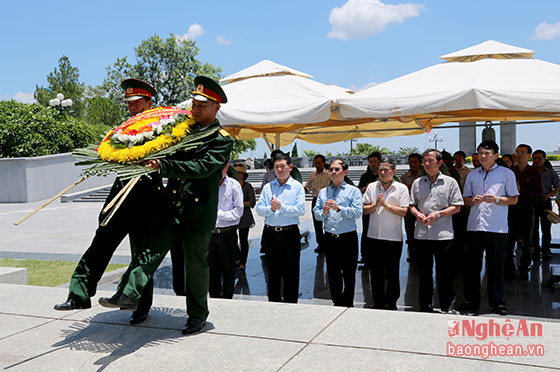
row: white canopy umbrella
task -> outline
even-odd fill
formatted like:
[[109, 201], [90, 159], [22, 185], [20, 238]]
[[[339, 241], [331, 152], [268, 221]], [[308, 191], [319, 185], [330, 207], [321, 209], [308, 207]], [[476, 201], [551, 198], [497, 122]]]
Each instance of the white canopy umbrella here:
[[494, 41], [488, 41], [478, 45], [440, 57], [447, 61], [375, 86], [359, 92], [349, 97], [342, 97], [337, 100], [340, 113], [345, 119], [354, 119], [367, 118], [397, 120], [404, 122], [414, 121], [426, 130], [432, 127], [446, 122], [498, 120], [502, 121], [525, 120], [560, 120], [560, 65], [538, 60], [533, 57], [534, 51], [516, 47]]
[[[222, 86], [228, 98], [228, 103], [223, 105], [218, 113], [218, 118], [223, 127], [238, 138], [245, 139], [262, 137], [268, 142], [275, 142], [277, 146], [287, 145], [297, 138], [301, 138], [292, 131], [311, 126], [327, 126], [338, 120], [335, 103], [337, 98], [352, 95], [352, 91], [339, 87], [320, 83], [311, 79], [311, 75], [293, 69], [268, 60], [264, 60], [256, 64], [229, 76], [221, 80]], [[293, 132], [290, 135], [281, 135], [286, 132]], [[349, 124], [361, 121], [349, 121]]]

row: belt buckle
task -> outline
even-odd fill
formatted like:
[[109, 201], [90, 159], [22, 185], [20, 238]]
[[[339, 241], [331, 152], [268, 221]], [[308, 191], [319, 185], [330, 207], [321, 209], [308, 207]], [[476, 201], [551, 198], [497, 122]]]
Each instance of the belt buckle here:
[[334, 238], [339, 238], [340, 236], [340, 234], [332, 234]]
[[283, 230], [284, 229], [280, 226], [274, 226], [274, 230], [275, 232], [279, 232]]

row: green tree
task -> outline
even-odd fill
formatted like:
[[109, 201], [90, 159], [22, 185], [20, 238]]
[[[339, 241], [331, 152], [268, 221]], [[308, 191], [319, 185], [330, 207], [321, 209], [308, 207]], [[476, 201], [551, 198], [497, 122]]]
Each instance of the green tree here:
[[128, 112], [125, 107], [109, 97], [103, 96], [95, 96], [87, 99], [86, 98], [85, 117], [86, 122], [93, 125], [100, 124], [110, 127], [115, 127], [124, 121]]
[[366, 156], [373, 152], [377, 151], [381, 153], [382, 154], [391, 154], [391, 150], [386, 147], [382, 147], [378, 145], [373, 145], [365, 143], [357, 143], [353, 148], [349, 155], [362, 156]]
[[291, 152], [291, 157], [294, 158], [298, 157], [298, 153], [297, 142], [295, 142]]
[[251, 139], [247, 140], [235, 140], [233, 144], [233, 148], [230, 156], [232, 160], [233, 159], [237, 159], [243, 152], [256, 149], [256, 140], [254, 139]]
[[57, 93], [62, 93], [66, 99], [72, 99], [73, 104], [68, 111], [72, 117], [82, 117], [84, 109], [83, 94], [85, 90], [85, 85], [79, 81], [79, 69], [71, 64], [69, 58], [64, 55], [58, 60], [58, 67], [52, 72], [47, 75], [48, 88], [36, 85], [34, 96], [37, 101], [42, 105], [48, 107], [49, 100], [54, 99]]
[[401, 146], [398, 151], [398, 154], [403, 155], [408, 155], [413, 153], [417, 153], [419, 152], [419, 148], [417, 147], [409, 147]]
[[76, 148], [84, 147], [91, 143], [98, 142], [102, 135], [106, 133], [108, 128], [101, 126], [86, 125], [83, 120], [74, 118], [67, 115], [60, 115], [55, 109], [37, 104], [25, 104], [12, 101], [0, 101], [0, 151], [0, 157], [27, 157], [38, 156], [69, 152]]
[[204, 75], [217, 80], [221, 77], [222, 71], [221, 67], [215, 67], [208, 63], [203, 63], [196, 58], [199, 52], [199, 48], [194, 40], [180, 39], [171, 34], [168, 38], [164, 39], [155, 34], [134, 48], [135, 56], [135, 64], [128, 63], [127, 57], [120, 58], [111, 66], [107, 67], [107, 75], [103, 83], [102, 88], [110, 98], [116, 99], [122, 97], [120, 86], [121, 81], [128, 77], [138, 78], [146, 81], [153, 85], [157, 91], [155, 101], [156, 105], [176, 105], [188, 99], [194, 88], [194, 76], [199, 75]]

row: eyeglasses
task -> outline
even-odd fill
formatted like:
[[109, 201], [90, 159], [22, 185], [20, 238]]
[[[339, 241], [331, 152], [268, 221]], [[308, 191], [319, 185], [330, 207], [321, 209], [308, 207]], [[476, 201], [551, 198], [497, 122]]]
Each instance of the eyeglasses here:
[[289, 165], [276, 165], [275, 164], [274, 169], [281, 170], [289, 167]]
[[522, 151], [516, 151], [516, 154], [519, 155], [528, 154], [528, 152]]
[[329, 170], [329, 172], [338, 172], [342, 170], [342, 168], [338, 167], [331, 167], [327, 170]]

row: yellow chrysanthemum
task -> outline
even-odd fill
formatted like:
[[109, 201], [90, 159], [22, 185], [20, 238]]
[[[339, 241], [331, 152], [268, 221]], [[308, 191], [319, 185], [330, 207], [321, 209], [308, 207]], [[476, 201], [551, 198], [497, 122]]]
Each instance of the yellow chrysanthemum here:
[[[189, 128], [195, 121], [189, 117], [189, 119], [174, 126], [171, 135], [165, 134], [161, 134], [152, 140], [148, 141], [141, 145], [135, 146], [128, 148], [114, 148], [109, 140], [114, 131], [109, 132], [105, 138], [100, 144], [97, 149], [98, 154], [102, 160], [113, 162], [125, 163], [141, 159], [155, 152], [160, 151], [173, 145], [180, 141], [189, 132]], [[145, 126], [158, 120], [156, 115], [159, 109], [164, 114], [169, 115], [169, 111], [177, 110], [177, 113], [184, 113], [183, 110], [168, 108], [157, 108], [142, 113], [143, 116], [138, 118], [133, 124], [127, 127], [128, 130], [133, 129], [138, 130], [142, 130]]]

